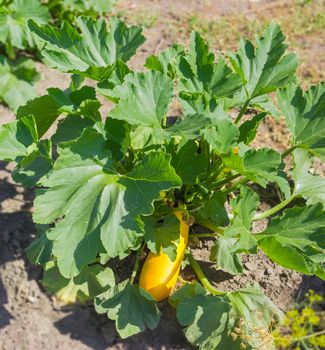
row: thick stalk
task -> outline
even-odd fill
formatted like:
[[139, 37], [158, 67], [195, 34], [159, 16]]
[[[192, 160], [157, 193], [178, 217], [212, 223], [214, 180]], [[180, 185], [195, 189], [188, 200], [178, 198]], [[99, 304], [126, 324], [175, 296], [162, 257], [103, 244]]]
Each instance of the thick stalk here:
[[133, 284], [136, 276], [137, 275], [138, 267], [139, 269], [140, 256], [142, 252], [142, 248], [137, 252], [136, 257], [136, 259], [133, 271], [132, 272], [130, 279], [130, 284]]
[[[237, 178], [241, 176], [241, 174], [236, 174], [232, 175], [226, 178], [219, 181], [214, 182], [214, 183], [212, 182], [209, 186], [209, 188], [216, 188], [220, 187]], [[209, 181], [206, 182], [209, 183]]]
[[224, 228], [219, 226], [218, 226], [209, 220], [208, 219], [204, 219], [198, 215], [194, 214], [195, 215], [191, 215], [194, 217], [195, 223], [196, 223], [213, 231], [219, 234], [223, 235], [224, 231]]
[[288, 149], [282, 153], [282, 159], [283, 159], [296, 149], [296, 146], [292, 146], [292, 147]]
[[249, 99], [248, 99], [243, 106], [240, 111], [235, 121], [236, 125], [239, 122], [246, 111], [251, 100]]
[[162, 127], [165, 128], [167, 127], [167, 115], [164, 115], [163, 119], [162, 120]]
[[254, 221], [260, 220], [268, 217], [274, 214], [283, 208], [291, 202], [295, 197], [294, 195], [293, 195], [288, 198], [272, 208], [266, 211], [255, 215], [252, 219]]
[[225, 292], [220, 291], [213, 287], [205, 275], [203, 271], [198, 263], [194, 258], [190, 252], [188, 255], [188, 256], [190, 264], [192, 268], [202, 284], [211, 294], [216, 295], [224, 295], [227, 293]]
[[227, 194], [232, 192], [240, 185], [247, 183], [247, 182], [251, 180], [249, 179], [245, 177], [236, 182], [231, 185], [232, 186], [228, 188], [223, 191], [223, 193]]

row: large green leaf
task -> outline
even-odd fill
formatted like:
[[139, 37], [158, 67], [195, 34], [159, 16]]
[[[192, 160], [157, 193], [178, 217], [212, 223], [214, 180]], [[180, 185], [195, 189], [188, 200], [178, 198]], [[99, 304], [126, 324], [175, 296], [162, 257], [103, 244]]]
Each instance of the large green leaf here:
[[311, 152], [325, 160], [325, 120], [324, 116], [325, 112], [325, 82], [322, 82], [317, 85], [310, 87], [305, 93], [301, 88], [296, 85], [292, 84], [278, 92], [277, 99], [281, 110], [285, 117], [289, 128], [293, 136], [293, 145], [297, 145], [300, 147], [306, 148]]
[[198, 139], [200, 135], [202, 129], [211, 124], [211, 118], [205, 115], [201, 114], [191, 114], [179, 119], [171, 126], [166, 130], [174, 136], [182, 137], [186, 139]]
[[22, 184], [27, 187], [34, 187], [44, 175], [48, 173], [51, 169], [53, 164], [52, 159], [52, 147], [51, 143], [47, 140], [42, 140], [37, 144], [37, 148], [31, 151], [28, 151], [28, 154], [22, 159], [21, 159], [12, 173], [12, 177], [14, 181]]
[[259, 198], [256, 192], [245, 186], [240, 187], [240, 193], [235, 199], [231, 201], [231, 205], [233, 209], [234, 216], [239, 218], [243, 223], [244, 226], [249, 229], [251, 225], [252, 219], [259, 204]]
[[283, 86], [295, 80], [295, 73], [298, 63], [297, 56], [293, 54], [284, 55], [287, 45], [284, 44], [285, 37], [278, 24], [270, 24], [265, 30], [262, 37], [256, 39], [256, 49], [251, 42], [247, 40], [242, 40], [240, 44], [240, 48], [238, 52], [229, 56], [234, 69], [241, 77], [246, 95], [246, 99], [251, 99], [264, 94], [274, 91], [278, 88]]
[[239, 274], [243, 272], [243, 267], [241, 262], [240, 255], [231, 251], [232, 247], [237, 243], [237, 238], [229, 238], [221, 236], [216, 240], [214, 245], [211, 250], [210, 256], [210, 260], [216, 262], [216, 268], [227, 272], [233, 275]]
[[[265, 296], [257, 285], [252, 285], [235, 292], [229, 293], [223, 298], [212, 295], [206, 295], [204, 291], [195, 285], [186, 285], [178, 291], [171, 298], [172, 304], [176, 306], [177, 318], [181, 325], [186, 327], [184, 330], [186, 336], [190, 343], [197, 346], [201, 350], [222, 350], [229, 349], [233, 350], [246, 349], [250, 350], [267, 346], [267, 349], [274, 350], [273, 338], [269, 334], [270, 329], [281, 319], [283, 315], [281, 311]], [[261, 336], [265, 333], [265, 337]]]
[[64, 72], [75, 72], [87, 76], [96, 80], [100, 80], [110, 75], [117, 60], [127, 61], [132, 57], [137, 49], [144, 41], [140, 28], [134, 27], [129, 28], [117, 18], [110, 18], [110, 32], [107, 31], [105, 20], [101, 19], [96, 21], [90, 18], [85, 17], [81, 17], [76, 20], [80, 31], [76, 28], [72, 28], [68, 23], [64, 22], [61, 29], [48, 25], [40, 26], [34, 21], [29, 21], [29, 27], [33, 32], [46, 42], [46, 47], [42, 50], [42, 54], [50, 67], [58, 69]]
[[320, 203], [315, 205], [306, 207], [296, 207], [285, 210], [283, 215], [272, 220], [269, 227], [263, 232], [256, 236], [260, 247], [273, 261], [287, 268], [301, 272], [308, 275], [314, 274], [325, 280], [325, 271], [323, 267], [325, 243], [325, 213], [322, 211]]
[[257, 132], [258, 127], [261, 122], [265, 117], [268, 113], [263, 112], [253, 116], [253, 118], [242, 123], [239, 128], [240, 134], [238, 139], [238, 143], [243, 142], [246, 144], [248, 144], [254, 140]]
[[113, 272], [110, 268], [99, 265], [86, 266], [79, 275], [71, 279], [67, 279], [60, 275], [60, 273], [56, 265], [52, 260], [45, 265], [43, 276], [42, 284], [51, 292], [56, 294], [57, 298], [66, 303], [73, 303], [78, 300], [83, 302], [92, 299], [109, 288], [115, 286], [115, 280]]
[[177, 313], [177, 318], [180, 324], [185, 327], [184, 332], [186, 337], [190, 343], [197, 346], [201, 349], [211, 349], [209, 350], [217, 349], [222, 337], [222, 335], [228, 325], [228, 321], [230, 308], [228, 303], [225, 302], [222, 298], [211, 295], [205, 295], [199, 294], [188, 298], [178, 303], [176, 311]]
[[34, 187], [44, 175], [48, 173], [52, 167], [52, 150], [51, 143], [47, 140], [42, 140], [40, 141], [34, 116], [31, 115], [0, 126], [0, 160], [11, 161], [16, 162], [16, 167], [13, 171], [12, 176], [15, 181], [21, 183], [27, 187]]
[[293, 196], [301, 196], [307, 200], [307, 205], [318, 203], [322, 204], [325, 210], [325, 180], [323, 176], [313, 175], [309, 172], [312, 160], [312, 159], [306, 150], [298, 149], [294, 151], [294, 155], [295, 167], [293, 171], [293, 178], [295, 183]]
[[233, 123], [231, 119], [225, 111], [224, 111], [219, 105], [211, 116], [211, 124], [204, 128], [201, 132], [204, 138], [209, 144], [213, 150], [220, 154], [224, 154], [229, 152], [233, 146], [235, 146], [240, 133], [238, 127]]
[[13, 0], [6, 7], [0, 8], [0, 42], [4, 44], [9, 44], [13, 47], [20, 49], [23, 49], [27, 47], [35, 47], [35, 38], [30, 31], [27, 24], [28, 20], [32, 19], [39, 24], [45, 24], [49, 22], [50, 16], [46, 7], [42, 5], [40, 0]]
[[220, 191], [215, 191], [210, 198], [205, 201], [205, 205], [200, 209], [199, 214], [203, 219], [207, 219], [213, 221], [217, 226], [221, 226], [227, 224], [229, 221], [227, 211], [225, 207], [225, 204], [227, 199], [225, 195]]
[[228, 293], [227, 296], [231, 304], [231, 311], [232, 317], [239, 320], [240, 330], [239, 338], [240, 336], [243, 342], [255, 349], [264, 347], [270, 350], [275, 349], [273, 339], [269, 334], [270, 330], [283, 318], [283, 313], [275, 306], [271, 300], [264, 295], [258, 284], [253, 284], [235, 292]]
[[137, 247], [143, 233], [138, 219], [139, 215], [150, 215], [153, 210], [153, 201], [160, 198], [158, 192], [181, 185], [181, 181], [169, 163], [171, 157], [161, 152], [149, 153], [129, 172], [125, 174], [119, 174], [115, 168], [109, 154], [104, 136], [93, 129], [86, 129], [82, 136], [78, 139], [65, 145], [61, 150], [52, 172], [42, 180], [42, 185], [49, 189], [39, 191], [35, 203], [34, 221], [40, 223], [50, 223], [57, 219], [62, 217], [48, 233], [48, 237], [53, 241], [53, 253], [57, 258], [59, 268], [63, 276], [68, 277], [77, 275], [82, 267], [94, 260], [98, 254], [106, 251], [109, 256], [123, 256], [131, 248]]
[[153, 55], [149, 56], [146, 60], [145, 67], [152, 70], [158, 71], [169, 76], [169, 77], [174, 78], [176, 74], [175, 69], [180, 56], [183, 52], [184, 48], [180, 45], [175, 45], [162, 52], [157, 56]]
[[145, 330], [147, 326], [150, 330], [154, 328], [158, 325], [160, 317], [160, 312], [153, 297], [143, 289], [138, 286], [130, 284], [128, 280], [126, 280], [95, 298], [95, 308], [98, 313], [106, 313], [108, 317], [116, 322], [116, 328], [120, 336], [124, 338], [131, 336]]
[[108, 148], [111, 150], [113, 158], [118, 160], [122, 160], [127, 151], [129, 146], [131, 142], [130, 133], [131, 127], [127, 122], [120, 120], [114, 119], [107, 117], [105, 123], [105, 128]]
[[5, 102], [12, 110], [16, 111], [19, 106], [22, 105], [37, 95], [34, 83], [40, 78], [32, 60], [23, 58], [19, 59], [15, 62], [11, 61], [0, 54], [0, 102]]
[[252, 220], [259, 202], [259, 198], [257, 194], [252, 190], [245, 186], [240, 187], [240, 195], [234, 200], [231, 203], [233, 209], [234, 217], [231, 222], [230, 226], [227, 227], [224, 234], [225, 238], [231, 239], [233, 238], [237, 238], [237, 242], [232, 242], [232, 246], [229, 245], [230, 253], [245, 252], [256, 252], [257, 245], [254, 235], [250, 232]]
[[184, 144], [180, 145], [178, 149], [177, 148], [177, 153], [173, 154], [172, 161], [171, 163], [175, 169], [176, 173], [180, 176], [184, 184], [193, 184], [197, 183], [198, 176], [205, 173], [208, 165], [208, 158], [206, 154], [202, 153], [198, 153], [198, 146], [194, 140], [190, 140]]
[[194, 32], [191, 35], [189, 53], [180, 57], [178, 71], [180, 75], [180, 80], [178, 88], [180, 92], [180, 96], [187, 112], [201, 112], [205, 109], [209, 109], [210, 98], [220, 98], [232, 95], [241, 85], [240, 77], [229, 68], [221, 55], [216, 64], [214, 54], [210, 52], [207, 43], [202, 39], [198, 33]]
[[17, 119], [30, 115], [34, 116], [38, 131], [39, 135], [42, 136], [49, 128], [58, 117], [59, 117], [60, 113], [58, 110], [57, 105], [51, 96], [46, 95], [39, 97], [35, 98], [29, 101], [25, 104], [19, 107], [17, 111]]
[[231, 153], [223, 157], [223, 161], [226, 166], [227, 167], [236, 171], [242, 175], [264, 187], [270, 182], [274, 182], [278, 184], [280, 188], [287, 198], [290, 194], [290, 188], [288, 183], [282, 170], [282, 159], [280, 154], [272, 149], [262, 148], [257, 150], [253, 149], [249, 150], [246, 145], [244, 148], [240, 143], [239, 153]]
[[33, 240], [31, 244], [27, 247], [25, 251], [28, 258], [30, 262], [34, 264], [38, 264], [43, 266], [47, 263], [52, 260], [52, 250], [53, 242], [48, 239], [46, 235], [46, 230], [48, 229], [48, 225], [36, 225], [36, 230], [37, 234], [36, 239]]
[[[153, 126], [141, 125], [135, 128], [131, 133], [131, 144], [133, 149], [145, 149], [146, 147], [150, 147], [154, 145], [161, 145], [169, 143], [173, 138], [178, 145], [180, 149], [190, 140], [194, 140], [199, 139], [202, 129], [211, 124], [211, 119], [208, 117], [201, 114], [195, 114], [193, 115], [188, 115], [183, 118], [179, 118], [173, 125], [167, 128], [163, 129], [154, 125]], [[188, 174], [189, 169], [183, 169], [177, 168], [182, 172], [185, 178], [185, 173], [187, 173], [186, 177], [186, 181], [193, 180], [195, 174]], [[194, 149], [193, 143], [189, 143], [186, 147], [190, 147]], [[199, 158], [201, 159], [205, 158], [205, 155]], [[186, 156], [188, 159], [188, 154]]]
[[188, 298], [199, 294], [206, 295], [207, 293], [203, 286], [201, 285], [198, 281], [194, 280], [195, 281], [187, 282], [184, 284], [179, 288], [169, 297], [168, 302], [174, 307], [175, 307], [181, 302]]
[[93, 120], [86, 117], [82, 117], [78, 115], [72, 115], [74, 114], [66, 116], [64, 119], [59, 120], [55, 134], [53, 135], [51, 139], [54, 144], [57, 145], [62, 142], [67, 142], [75, 139], [81, 136], [83, 132], [86, 128], [91, 126], [94, 124]]
[[166, 116], [168, 106], [171, 101], [173, 94], [173, 81], [167, 76], [155, 71], [150, 71], [146, 73], [134, 73], [127, 75], [125, 83], [119, 87], [119, 103], [109, 114], [111, 118], [124, 120], [133, 125], [142, 125], [154, 127], [160, 127], [162, 121]]
[[177, 252], [177, 242], [179, 242], [180, 232], [180, 224], [178, 220], [175, 215], [169, 215], [165, 217], [163, 222], [159, 222], [157, 218], [151, 216], [144, 218], [144, 239], [149, 249], [158, 255], [161, 251], [167, 254], [172, 261], [175, 260]]
[[[68, 121], [62, 120], [60, 121], [59, 128], [54, 136], [54, 139], [62, 141], [66, 141], [74, 139], [76, 135], [81, 135], [80, 130], [83, 130], [84, 126], [90, 125], [100, 120], [99, 109], [101, 105], [99, 101], [96, 98], [96, 92], [94, 88], [89, 86], [83, 86], [78, 89], [71, 89], [61, 90], [57, 88], [48, 88], [48, 94], [29, 101], [24, 105], [19, 107], [17, 111], [17, 118], [19, 118], [30, 115], [34, 115], [39, 137], [43, 136], [62, 114], [69, 115], [70, 119]], [[76, 123], [73, 125], [71, 124], [72, 120]], [[71, 126], [69, 131], [67, 125]]]
[[21, 159], [28, 154], [28, 148], [32, 145], [38, 141], [38, 136], [34, 117], [23, 117], [23, 118], [0, 126], [0, 160], [14, 161], [18, 162]]

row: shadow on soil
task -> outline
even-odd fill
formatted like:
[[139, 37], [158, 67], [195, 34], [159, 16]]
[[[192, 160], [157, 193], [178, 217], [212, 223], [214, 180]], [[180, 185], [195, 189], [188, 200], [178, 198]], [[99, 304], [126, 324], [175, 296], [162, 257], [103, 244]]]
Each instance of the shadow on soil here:
[[69, 334], [71, 338], [81, 341], [92, 349], [97, 350], [105, 350], [110, 348], [128, 350], [138, 350], [153, 349], [157, 350], [170, 349], [177, 349], [188, 350], [193, 349], [188, 344], [177, 322], [173, 309], [166, 304], [162, 304], [162, 313], [160, 323], [156, 329], [152, 330], [147, 330], [144, 332], [126, 339], [122, 339], [116, 334], [114, 322], [110, 321], [104, 316], [97, 315], [92, 307], [81, 307], [75, 306], [70, 309], [70, 313], [65, 317], [61, 319], [54, 324], [57, 329], [63, 334]]
[[2, 282], [0, 278], [0, 329], [3, 328], [9, 324], [11, 319], [12, 319], [12, 315], [5, 309], [3, 305], [5, 305], [8, 301], [7, 294], [5, 290]]
[[[33, 226], [30, 213], [28, 211], [31, 206], [33, 195], [28, 191], [23, 190], [21, 202], [22, 200], [21, 210], [14, 212], [4, 212], [3, 202], [7, 200], [13, 199], [19, 194], [16, 186], [7, 181], [6, 177], [0, 179], [0, 266], [5, 264], [6, 262], [21, 258], [23, 254], [23, 250], [28, 244], [31, 238], [31, 234], [33, 231]], [[14, 317], [6, 310], [5, 306], [8, 302], [8, 296], [0, 275], [0, 328], [3, 328], [10, 323], [10, 320]], [[7, 163], [3, 162], [0, 162], [0, 171], [7, 173], [10, 177], [10, 171], [6, 169]]]

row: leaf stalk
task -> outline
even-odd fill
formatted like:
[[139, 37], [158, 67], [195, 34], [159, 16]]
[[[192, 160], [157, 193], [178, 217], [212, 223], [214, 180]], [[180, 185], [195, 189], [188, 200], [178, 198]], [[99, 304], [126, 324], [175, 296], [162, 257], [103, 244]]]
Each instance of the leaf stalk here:
[[130, 281], [131, 286], [134, 282], [135, 278], [137, 274], [138, 268], [139, 268], [140, 256], [142, 252], [142, 248], [137, 252], [136, 257], [134, 268], [131, 275], [130, 280]]
[[296, 149], [296, 146], [293, 146], [291, 147], [282, 153], [282, 159], [283, 159], [287, 156], [293, 151]]
[[240, 121], [242, 117], [245, 113], [251, 100], [250, 98], [248, 99], [247, 99], [245, 103], [241, 109], [235, 121], [236, 124], [240, 122], [238, 121]]
[[220, 291], [213, 287], [205, 275], [203, 271], [197, 261], [196, 261], [191, 253], [189, 253], [188, 256], [190, 264], [192, 268], [202, 284], [211, 294], [216, 295], [224, 295], [227, 293], [225, 292]]
[[291, 202], [295, 197], [296, 196], [292, 195], [285, 200], [281, 202], [277, 205], [270, 209], [264, 212], [256, 214], [252, 219], [254, 221], [260, 220], [268, 217], [274, 214], [283, 208]]
[[207, 219], [204, 219], [198, 215], [194, 214], [193, 216], [196, 223], [213, 231], [217, 233], [218, 234], [223, 235], [224, 233], [224, 229], [225, 228], [218, 226], [211, 221]]

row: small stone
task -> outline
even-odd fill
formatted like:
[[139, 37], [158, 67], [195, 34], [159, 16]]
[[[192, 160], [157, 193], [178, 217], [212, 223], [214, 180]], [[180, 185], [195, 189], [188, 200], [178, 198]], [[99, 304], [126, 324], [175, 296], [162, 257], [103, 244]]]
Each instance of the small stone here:
[[37, 301], [37, 298], [32, 296], [28, 296], [27, 299], [29, 302], [34, 303]]
[[245, 268], [250, 271], [254, 271], [256, 269], [256, 265], [252, 262], [246, 262], [244, 265]]
[[270, 268], [266, 268], [265, 273], [265, 275], [272, 275], [272, 269]]

